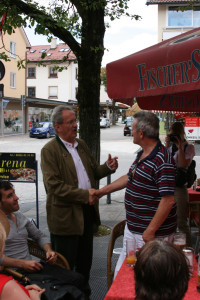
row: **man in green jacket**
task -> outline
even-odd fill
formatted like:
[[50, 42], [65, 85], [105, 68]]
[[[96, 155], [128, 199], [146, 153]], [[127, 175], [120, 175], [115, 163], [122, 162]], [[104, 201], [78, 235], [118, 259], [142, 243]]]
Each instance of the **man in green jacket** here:
[[93, 231], [100, 223], [100, 218], [98, 208], [98, 203], [92, 206], [95, 195], [94, 196], [95, 181], [100, 179], [114, 172], [118, 166], [117, 157], [112, 158], [109, 153], [107, 162], [102, 165], [97, 164], [85, 142], [83, 140], [76, 138], [77, 134], [77, 124], [75, 114], [69, 107], [60, 105], [55, 108], [52, 115], [52, 119], [56, 132], [56, 137], [46, 144], [41, 151], [41, 165], [44, 183], [47, 195], [47, 221], [51, 237], [52, 246], [54, 250], [59, 252], [66, 257], [72, 269], [84, 275], [86, 282], [88, 282], [92, 263], [93, 247]]

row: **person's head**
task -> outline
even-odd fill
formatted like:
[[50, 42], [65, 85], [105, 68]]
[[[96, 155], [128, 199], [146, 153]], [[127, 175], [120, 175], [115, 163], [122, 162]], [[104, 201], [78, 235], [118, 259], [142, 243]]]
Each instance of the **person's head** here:
[[4, 251], [5, 241], [7, 236], [8, 236], [10, 228], [10, 225], [6, 215], [5, 215], [3, 211], [0, 210], [0, 259]]
[[76, 117], [74, 111], [70, 108], [64, 105], [60, 105], [56, 107], [55, 107], [53, 111], [52, 116], [51, 118], [56, 132], [59, 137], [60, 137], [64, 140], [70, 143], [73, 143], [75, 140], [76, 135], [77, 137], [77, 126]]
[[182, 123], [180, 122], [175, 122], [171, 125], [170, 130], [170, 134], [173, 134], [180, 137], [183, 141], [184, 140], [185, 134], [184, 127]]
[[186, 258], [183, 252], [176, 247], [172, 244], [161, 240], [154, 240], [145, 244], [141, 249], [138, 254], [137, 259], [134, 270], [135, 270], [135, 284], [136, 296], [135, 300], [146, 300], [150, 299], [161, 300], [181, 300], [184, 296], [185, 292], [187, 291], [189, 278], [189, 269]]
[[134, 143], [137, 143], [139, 138], [142, 137], [146, 137], [150, 139], [153, 139], [158, 140], [159, 138], [159, 120], [155, 114], [151, 112], [144, 111], [140, 111], [134, 115], [134, 119], [132, 129], [132, 134], [134, 139]]
[[15, 191], [12, 183], [8, 181], [0, 181], [0, 208], [5, 214], [9, 214], [13, 212], [18, 211], [19, 209], [18, 199], [19, 199], [15, 193]]

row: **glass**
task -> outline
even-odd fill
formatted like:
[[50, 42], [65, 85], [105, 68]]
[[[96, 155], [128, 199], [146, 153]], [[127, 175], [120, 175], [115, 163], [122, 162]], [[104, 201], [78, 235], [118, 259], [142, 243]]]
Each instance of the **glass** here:
[[181, 232], [177, 232], [179, 233], [175, 233], [174, 237], [173, 244], [179, 248], [181, 250], [186, 247], [186, 234]]
[[190, 272], [190, 277], [194, 276], [193, 275], [193, 255], [194, 253], [193, 248], [189, 247], [187, 247], [183, 249], [183, 251], [187, 259], [188, 264]]
[[134, 266], [136, 262], [136, 258], [135, 243], [134, 239], [127, 239], [126, 242], [126, 260], [127, 266], [131, 266], [132, 267]]

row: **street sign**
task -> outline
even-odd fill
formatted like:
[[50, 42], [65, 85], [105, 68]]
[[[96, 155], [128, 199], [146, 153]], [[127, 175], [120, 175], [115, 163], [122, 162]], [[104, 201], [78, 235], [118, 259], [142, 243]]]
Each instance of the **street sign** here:
[[35, 153], [0, 153], [0, 179], [3, 180], [22, 181], [35, 182], [36, 180], [36, 168], [35, 157]]
[[2, 80], [5, 74], [5, 68], [4, 64], [0, 61], [0, 80]]
[[199, 140], [199, 124], [200, 118], [198, 117], [186, 117], [185, 120], [185, 130], [186, 138], [189, 140]]

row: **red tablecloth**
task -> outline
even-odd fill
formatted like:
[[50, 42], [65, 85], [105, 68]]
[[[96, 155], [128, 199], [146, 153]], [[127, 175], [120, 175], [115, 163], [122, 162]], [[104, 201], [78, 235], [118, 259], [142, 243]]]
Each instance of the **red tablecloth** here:
[[[133, 300], [135, 297], [135, 289], [134, 272], [132, 268], [127, 266], [125, 260], [116, 277], [111, 286], [104, 300]], [[194, 269], [193, 276], [189, 281], [189, 286], [187, 291], [183, 300], [195, 300], [200, 299], [200, 294], [197, 290], [197, 262], [194, 258]]]
[[[192, 217], [195, 221], [196, 223], [199, 227], [199, 234], [200, 232], [200, 225], [199, 221], [200, 217], [200, 191], [193, 190], [192, 187], [189, 190], [188, 188], [189, 200], [189, 206], [190, 208], [189, 213], [189, 217], [193, 216]], [[191, 207], [196, 204], [197, 210], [192, 212], [192, 216], [191, 214], [190, 216], [191, 211]]]
[[188, 189], [189, 198], [189, 202], [195, 202], [199, 203], [198, 202], [200, 203], [200, 191], [193, 190], [192, 187]]

